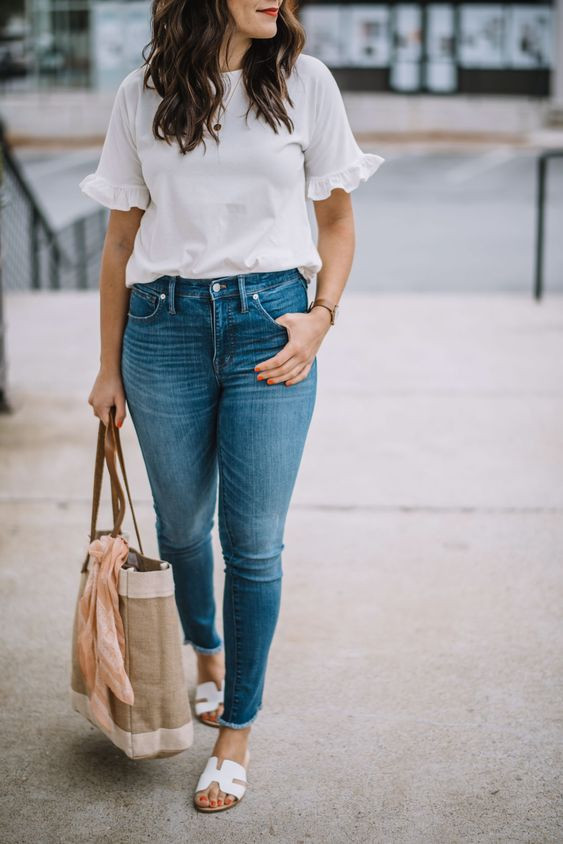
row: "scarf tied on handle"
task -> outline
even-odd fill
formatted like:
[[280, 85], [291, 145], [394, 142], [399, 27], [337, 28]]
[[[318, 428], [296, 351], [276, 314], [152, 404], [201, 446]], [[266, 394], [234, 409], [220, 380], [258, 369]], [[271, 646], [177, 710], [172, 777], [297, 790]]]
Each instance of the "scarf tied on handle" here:
[[123, 623], [119, 609], [118, 583], [120, 570], [128, 559], [129, 547], [127, 540], [120, 536], [116, 537], [106, 534], [90, 542], [89, 549], [91, 556], [90, 569], [84, 591], [79, 601], [77, 643], [78, 658], [88, 692], [91, 712], [100, 725], [112, 729], [114, 721], [110, 709], [109, 689], [120, 700], [128, 704], [134, 704], [134, 692], [124, 666], [125, 642]]

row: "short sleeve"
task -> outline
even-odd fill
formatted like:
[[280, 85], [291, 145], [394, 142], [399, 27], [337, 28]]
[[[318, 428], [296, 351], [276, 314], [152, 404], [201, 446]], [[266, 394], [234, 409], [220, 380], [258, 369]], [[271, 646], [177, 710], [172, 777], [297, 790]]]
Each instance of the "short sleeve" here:
[[145, 210], [150, 202], [150, 193], [143, 179], [142, 170], [135, 142], [134, 129], [131, 120], [131, 103], [127, 102], [133, 92], [132, 85], [126, 85], [127, 77], [120, 85], [116, 93], [100, 158], [96, 171], [83, 178], [79, 185], [82, 192], [108, 208], [126, 211], [133, 207]]
[[304, 152], [306, 183], [306, 195], [308, 199], [319, 200], [327, 198], [333, 189], [341, 188], [349, 193], [373, 175], [385, 159], [379, 155], [363, 152], [356, 141], [350, 126], [343, 99], [337, 83], [330, 69], [321, 60], [315, 59], [314, 63], [315, 73], [315, 95], [310, 106], [310, 140]]

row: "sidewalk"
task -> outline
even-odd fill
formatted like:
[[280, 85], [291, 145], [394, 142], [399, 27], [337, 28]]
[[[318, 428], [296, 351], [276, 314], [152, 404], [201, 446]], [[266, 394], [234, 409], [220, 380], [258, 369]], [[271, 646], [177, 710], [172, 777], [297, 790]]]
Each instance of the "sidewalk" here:
[[[98, 292], [8, 294], [5, 307], [12, 415], [0, 418], [4, 540], [1, 555], [4, 647], [2, 665], [3, 768], [2, 823], [4, 842], [127, 844], [174, 842], [250, 844], [258, 841], [383, 844], [454, 844], [458, 842], [560, 842], [563, 838], [561, 682], [563, 558], [563, 297], [548, 294], [541, 304], [521, 295], [369, 295], [346, 291], [339, 321], [319, 349], [317, 404], [287, 524], [282, 612], [271, 655], [263, 709], [253, 731], [249, 790], [241, 806], [214, 819], [192, 810], [191, 795], [216, 735], [197, 722], [194, 748], [172, 759], [132, 762], [68, 707], [70, 634], [80, 566], [87, 539], [97, 422], [87, 401], [98, 363]], [[145, 551], [157, 553], [148, 483], [130, 418], [121, 433]], [[215, 526], [216, 586], [219, 609], [224, 567]], [[185, 648], [191, 691], [195, 681], [193, 653]], [[103, 516], [110, 513], [106, 478]]]

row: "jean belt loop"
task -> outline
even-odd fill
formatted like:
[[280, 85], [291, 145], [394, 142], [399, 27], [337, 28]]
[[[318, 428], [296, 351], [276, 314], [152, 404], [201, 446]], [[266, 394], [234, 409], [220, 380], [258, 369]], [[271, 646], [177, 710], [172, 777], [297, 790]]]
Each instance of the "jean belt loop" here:
[[244, 275], [237, 275], [239, 289], [241, 308], [241, 313], [246, 313], [248, 310], [246, 293], [245, 284], [245, 279]]
[[176, 276], [170, 276], [169, 285], [169, 303], [168, 307], [169, 309], [169, 313], [174, 314], [176, 313], [175, 306], [175, 294]]

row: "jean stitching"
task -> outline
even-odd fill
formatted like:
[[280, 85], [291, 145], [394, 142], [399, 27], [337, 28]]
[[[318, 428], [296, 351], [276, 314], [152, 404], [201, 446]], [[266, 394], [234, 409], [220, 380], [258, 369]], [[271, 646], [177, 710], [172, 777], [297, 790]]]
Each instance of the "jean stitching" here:
[[[256, 308], [267, 320], [278, 328], [287, 333], [287, 328], [283, 325], [275, 321], [275, 320], [264, 306], [260, 300], [260, 298], [252, 298], [251, 300], [254, 304]], [[308, 306], [308, 296], [306, 302], [305, 307], [305, 311]], [[285, 311], [288, 312], [301, 312], [299, 308], [295, 311]], [[272, 289], [271, 286], [270, 288], [266, 288], [266, 290]], [[303, 288], [303, 284], [301, 283], [301, 287]], [[253, 292], [259, 293], [259, 291], [255, 291]], [[307, 297], [307, 294], [306, 290], [305, 292]]]
[[213, 348], [213, 352], [212, 367], [215, 379], [218, 386], [221, 386], [221, 380], [218, 371], [217, 340], [216, 315], [216, 301], [212, 296], [209, 300], [209, 304], [211, 324]]
[[266, 318], [268, 322], [276, 327], [277, 329], [287, 333], [287, 327], [275, 321], [273, 317], [269, 314], [262, 304], [259, 299], [253, 299], [253, 301], [257, 310], [262, 316]]
[[227, 334], [226, 351], [227, 357], [233, 357], [235, 353], [235, 317], [232, 311], [232, 305], [227, 302]]
[[[227, 534], [230, 546], [226, 561], [227, 568], [231, 567], [234, 551], [234, 545], [228, 522], [225, 500], [224, 464], [220, 433], [220, 422], [219, 422], [217, 434], [217, 448], [220, 477], [220, 493], [222, 505], [222, 511], [225, 529]], [[239, 652], [237, 615], [234, 600], [235, 585], [232, 566], [229, 574], [232, 585], [231, 595], [232, 603], [232, 610], [235, 629], [234, 646], [234, 661], [236, 667], [238, 664], [238, 656]], [[236, 709], [238, 701], [238, 691], [237, 686], [238, 676], [238, 672], [235, 672], [233, 688], [233, 707]], [[225, 582], [225, 589], [227, 585]]]
[[152, 290], [146, 290], [136, 284], [131, 288], [131, 293], [134, 293], [149, 301], [154, 304], [159, 297], [159, 292]]
[[[158, 296], [156, 300], [156, 305], [152, 313], [146, 316], [141, 317], [130, 313], [130, 307], [127, 315], [129, 319], [140, 321], [148, 320], [154, 318], [157, 314], [161, 306], [163, 300]], [[153, 303], [153, 297], [137, 292], [134, 294], [140, 296], [147, 301]]]
[[291, 279], [281, 282], [274, 283], [266, 286], [253, 288], [251, 290], [252, 293], [256, 292], [258, 293], [265, 292], [271, 290], [282, 290], [292, 285], [295, 285], [300, 280], [293, 277]]
[[238, 622], [239, 616], [239, 600], [238, 589], [235, 576], [231, 574], [233, 603], [235, 624], [235, 684], [233, 696], [233, 708], [236, 714], [239, 708], [239, 700], [238, 689], [240, 685], [241, 674], [240, 663], [238, 659], [238, 655], [240, 651], [240, 630]]

